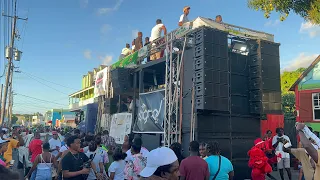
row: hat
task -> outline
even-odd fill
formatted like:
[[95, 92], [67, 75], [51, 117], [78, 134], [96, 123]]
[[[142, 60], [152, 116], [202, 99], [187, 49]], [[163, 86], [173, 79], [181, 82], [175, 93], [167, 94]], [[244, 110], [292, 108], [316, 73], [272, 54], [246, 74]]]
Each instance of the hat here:
[[0, 144], [2, 144], [8, 142], [9, 142], [9, 140], [5, 140], [0, 138]]
[[183, 12], [188, 9], [190, 9], [190, 6], [186, 6], [183, 8]]
[[140, 172], [140, 176], [144, 177], [148, 177], [152, 176], [157, 169], [158, 167], [171, 164], [177, 160], [177, 156], [175, 155], [174, 151], [169, 148], [165, 147], [160, 147], [149, 152], [147, 156], [147, 163], [145, 168]]
[[57, 135], [58, 134], [57, 131], [52, 131], [52, 135]]

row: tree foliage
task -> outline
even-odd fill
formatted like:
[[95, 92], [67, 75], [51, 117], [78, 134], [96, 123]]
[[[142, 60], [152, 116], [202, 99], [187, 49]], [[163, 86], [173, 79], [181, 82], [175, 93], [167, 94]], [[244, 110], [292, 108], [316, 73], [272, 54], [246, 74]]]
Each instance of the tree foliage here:
[[292, 93], [286, 93], [288, 94], [283, 94], [282, 97], [282, 112], [283, 110], [284, 118], [287, 120], [294, 120], [295, 118], [295, 114], [294, 114], [296, 109], [295, 108], [295, 95]]
[[288, 15], [292, 12], [297, 14], [304, 18], [306, 20], [311, 22], [315, 24], [320, 24], [320, 0], [267, 0], [248, 0], [248, 5], [249, 7], [258, 11], [263, 11], [266, 18], [269, 18], [272, 12], [276, 12], [280, 13], [280, 20], [282, 21], [286, 19]]
[[295, 120], [295, 109], [296, 111], [295, 102], [295, 95], [294, 93], [289, 91], [289, 89], [296, 81], [305, 70], [305, 68], [300, 68], [298, 69], [290, 72], [286, 71], [281, 74], [281, 81], [282, 101], [282, 110], [284, 115], [284, 119], [287, 120]]
[[284, 94], [289, 93], [289, 89], [295, 82], [303, 72], [304, 72], [305, 68], [300, 68], [295, 71], [291, 71], [291, 72], [286, 71], [281, 74], [281, 88], [282, 94]]

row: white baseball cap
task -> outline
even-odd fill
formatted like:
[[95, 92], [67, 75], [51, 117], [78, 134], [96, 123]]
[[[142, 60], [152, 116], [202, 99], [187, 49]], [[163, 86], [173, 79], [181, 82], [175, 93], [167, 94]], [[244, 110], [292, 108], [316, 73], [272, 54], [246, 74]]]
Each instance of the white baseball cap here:
[[147, 156], [147, 163], [145, 168], [140, 172], [140, 176], [144, 177], [148, 177], [152, 176], [157, 169], [158, 167], [171, 164], [177, 160], [177, 156], [175, 155], [174, 151], [169, 148], [165, 147], [160, 147], [149, 152]]

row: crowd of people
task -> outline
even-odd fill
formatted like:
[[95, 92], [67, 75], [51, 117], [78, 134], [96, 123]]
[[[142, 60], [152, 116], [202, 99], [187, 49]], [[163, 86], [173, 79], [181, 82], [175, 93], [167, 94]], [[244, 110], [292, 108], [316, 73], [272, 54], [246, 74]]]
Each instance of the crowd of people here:
[[[57, 131], [52, 131], [52, 138], [42, 140], [39, 132], [35, 132], [33, 140], [29, 143], [29, 149], [31, 156], [32, 167], [26, 174], [25, 179], [38, 180], [64, 179], [65, 180], [100, 180], [104, 179], [119, 180], [136, 180], [140, 179], [153, 180], [173, 180], [180, 179], [185, 180], [202, 179], [209, 180], [213, 179], [218, 180], [233, 179], [234, 175], [233, 165], [229, 159], [221, 155], [218, 142], [200, 143], [196, 141], [190, 142], [189, 149], [189, 156], [184, 158], [182, 147], [180, 143], [174, 143], [169, 147], [162, 147], [154, 149], [149, 152], [143, 145], [142, 139], [140, 135], [127, 135], [122, 145], [116, 144], [115, 139], [109, 135], [107, 130], [94, 135], [90, 133], [87, 134], [81, 133], [79, 129], [75, 129], [61, 136]], [[294, 155], [301, 163], [301, 177], [298, 179], [313, 180], [320, 180], [320, 167], [319, 154], [320, 140], [316, 133], [302, 123], [297, 123], [296, 128], [299, 137], [301, 148], [293, 148], [289, 137], [284, 134], [283, 128], [276, 128], [276, 135], [272, 137], [272, 132], [268, 130], [264, 137], [256, 139], [252, 148], [248, 153], [250, 159], [248, 164], [252, 171], [251, 175], [252, 180], [264, 180], [266, 175], [272, 179], [277, 179], [270, 175], [273, 165], [276, 164], [282, 180], [284, 180], [285, 175], [284, 171], [288, 175], [288, 179], [292, 179], [290, 168], [290, 154]], [[0, 139], [0, 176], [4, 174], [11, 179], [19, 179], [19, 175], [9, 169], [13, 166], [12, 159], [12, 150], [24, 145], [23, 139], [18, 131], [14, 130], [10, 136], [7, 128], [1, 128]]]
[[[293, 148], [290, 139], [284, 132], [284, 128], [276, 128], [276, 135], [272, 137], [272, 131], [268, 130], [264, 138], [263, 139], [259, 138], [255, 140], [254, 145], [248, 153], [250, 157], [249, 163], [249, 167], [253, 169], [251, 175], [253, 180], [265, 180], [265, 176], [267, 176], [271, 179], [277, 179], [270, 174], [274, 170], [279, 170], [280, 178], [283, 180], [285, 179], [285, 171], [289, 180], [293, 179], [290, 168], [291, 166], [290, 157], [290, 153], [299, 160], [300, 164], [300, 172], [298, 180], [320, 180], [320, 163], [318, 158], [320, 154], [320, 144], [319, 133], [313, 130], [309, 127], [302, 123], [296, 123], [296, 129], [298, 134], [298, 138], [300, 142], [297, 148]], [[273, 168], [275, 164], [278, 168]]]
[[[156, 41], [160, 39], [162, 34], [165, 35], [167, 34], [167, 29], [165, 25], [163, 23], [161, 19], [157, 19], [155, 25], [152, 29], [150, 39], [149, 37], [145, 37], [145, 41], [143, 44], [143, 34], [142, 32], [138, 32], [137, 37], [132, 42], [132, 44], [131, 49], [129, 43], [126, 44], [125, 48], [123, 48], [119, 57], [119, 61], [120, 60], [133, 53], [150, 44], [153, 50], [156, 45], [157, 47]], [[184, 23], [190, 22], [188, 18], [188, 16], [190, 12], [190, 6], [185, 6], [183, 9], [183, 13], [180, 17], [178, 24], [179, 27], [183, 26]], [[162, 51], [152, 50], [150, 56], [146, 58], [146, 62], [148, 62], [159, 59], [163, 56], [164, 52]], [[222, 23], [222, 17], [221, 15], [217, 15], [215, 20], [213, 21], [220, 23]], [[142, 62], [137, 62], [140, 63]]]

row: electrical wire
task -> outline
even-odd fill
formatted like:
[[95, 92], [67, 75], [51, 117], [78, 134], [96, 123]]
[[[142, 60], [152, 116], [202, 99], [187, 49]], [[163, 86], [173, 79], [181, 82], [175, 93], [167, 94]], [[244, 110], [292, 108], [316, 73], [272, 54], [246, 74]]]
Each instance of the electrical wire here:
[[77, 90], [75, 89], [71, 87], [70, 87], [60, 84], [50, 81], [47, 80], [43, 78], [39, 77], [36, 76], [29, 73], [24, 72], [26, 71], [21, 71], [21, 73], [26, 74], [28, 76], [32, 76], [32, 77], [40, 79], [46, 82], [54, 84], [59, 86], [73, 90]]
[[70, 95], [66, 93], [59, 90], [48, 85], [43, 83], [40, 81], [25, 73], [22, 73], [28, 76], [30, 78], [45, 86], [54, 90], [63, 94], [68, 95]]
[[15, 94], [21, 96], [36, 100], [49, 103], [60, 105], [65, 106], [67, 105], [63, 104], [62, 104], [51, 101], [40, 99], [26, 95], [20, 94], [21, 93], [17, 93]]

